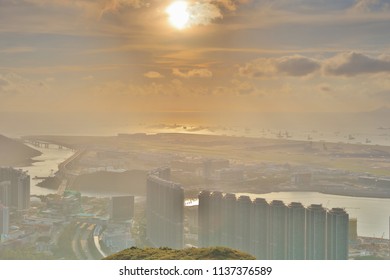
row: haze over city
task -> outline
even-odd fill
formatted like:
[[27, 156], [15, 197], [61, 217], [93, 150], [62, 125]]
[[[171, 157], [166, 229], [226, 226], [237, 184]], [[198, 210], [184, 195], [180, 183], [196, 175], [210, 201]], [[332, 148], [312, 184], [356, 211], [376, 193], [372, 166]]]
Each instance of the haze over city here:
[[[236, 259], [390, 259], [390, 124], [390, 0], [11, 0], [0, 0], [0, 259], [36, 258], [41, 259], [90, 259], [143, 257], [147, 247], [177, 249], [178, 256], [208, 259], [213, 256]], [[151, 258], [175, 257], [157, 249], [148, 251]], [[196, 251], [197, 257], [182, 250], [187, 247]]]

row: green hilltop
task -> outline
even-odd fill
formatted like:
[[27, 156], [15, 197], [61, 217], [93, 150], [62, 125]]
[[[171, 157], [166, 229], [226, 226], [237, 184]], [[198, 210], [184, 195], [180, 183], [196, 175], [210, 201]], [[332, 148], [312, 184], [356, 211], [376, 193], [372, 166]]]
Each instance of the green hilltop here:
[[222, 247], [198, 248], [188, 248], [180, 250], [173, 249], [164, 247], [165, 248], [142, 248], [132, 247], [109, 256], [104, 259], [107, 260], [253, 260], [256, 258], [248, 254], [228, 248]]

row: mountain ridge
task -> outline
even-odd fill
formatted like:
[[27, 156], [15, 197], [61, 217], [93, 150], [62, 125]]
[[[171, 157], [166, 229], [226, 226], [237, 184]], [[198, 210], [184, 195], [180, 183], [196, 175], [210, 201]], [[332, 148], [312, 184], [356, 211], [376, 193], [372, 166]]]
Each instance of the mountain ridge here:
[[11, 166], [9, 167], [28, 166], [33, 162], [32, 158], [43, 154], [39, 151], [34, 149], [27, 146], [18, 140], [12, 139], [0, 134], [0, 166]]

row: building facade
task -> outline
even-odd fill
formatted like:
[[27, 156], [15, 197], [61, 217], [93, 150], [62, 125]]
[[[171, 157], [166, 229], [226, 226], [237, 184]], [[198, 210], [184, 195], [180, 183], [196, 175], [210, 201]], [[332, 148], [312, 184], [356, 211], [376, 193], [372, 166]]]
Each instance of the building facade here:
[[270, 204], [269, 227], [269, 259], [276, 260], [282, 260], [287, 258], [287, 207], [282, 201], [278, 200], [273, 200]]
[[[7, 193], [8, 199], [9, 207], [20, 211], [27, 210], [30, 206], [30, 176], [24, 171], [11, 168], [0, 168], [0, 182], [9, 182], [8, 195]], [[4, 192], [1, 192], [2, 199], [4, 200]]]
[[250, 253], [258, 259], [268, 259], [269, 243], [269, 209], [270, 207], [266, 200], [262, 198], [256, 198], [253, 203], [252, 209], [251, 230], [251, 249]]
[[348, 215], [343, 209], [337, 208], [328, 211], [320, 205], [313, 204], [306, 208], [301, 203], [293, 202], [287, 206], [283, 201], [275, 200], [269, 203], [264, 198], [257, 198], [253, 201], [247, 196], [241, 196], [237, 198], [234, 194], [222, 194], [218, 192], [203, 191], [199, 194], [198, 219], [198, 247], [224, 246], [250, 253], [258, 259], [281, 260], [285, 259], [296, 260], [305, 260], [348, 259]]
[[306, 259], [315, 260], [325, 260], [327, 256], [326, 255], [326, 209], [321, 206], [323, 205], [313, 204], [307, 208], [306, 213]]
[[236, 217], [235, 215], [236, 223], [236, 228], [235, 235], [236, 237], [235, 248], [244, 252], [250, 252], [251, 238], [250, 230], [251, 226], [251, 220], [252, 202], [249, 196], [241, 196], [237, 199], [236, 206]]
[[342, 260], [348, 258], [348, 251], [349, 239], [348, 241], [349, 233], [349, 216], [344, 209], [340, 208], [334, 208], [327, 212], [327, 259], [336, 260]]
[[211, 193], [208, 191], [202, 191], [198, 196], [199, 201], [198, 212], [198, 243], [199, 247], [207, 247], [211, 246], [211, 242], [210, 241], [211, 237], [210, 220], [211, 220], [210, 207], [211, 202], [210, 199]]
[[125, 220], [129, 220], [133, 219], [134, 215], [134, 196], [115, 196], [117, 197], [112, 197], [110, 201], [110, 219], [118, 221]]
[[156, 247], [167, 247], [177, 249], [183, 248], [184, 230], [184, 191], [180, 184], [169, 181], [169, 176], [170, 172], [169, 168], [164, 168], [151, 171], [147, 177], [147, 201], [146, 206], [147, 226], [146, 230], [148, 239], [151, 244]]
[[9, 231], [9, 208], [0, 203], [0, 240], [4, 239], [2, 238], [8, 235]]
[[0, 203], [1, 203], [5, 206], [10, 206], [11, 197], [10, 196], [11, 182], [9, 181], [4, 181], [0, 182]]
[[302, 204], [297, 202], [293, 202], [288, 205], [287, 230], [287, 259], [294, 260], [305, 260], [305, 246], [306, 234], [305, 229], [306, 211]]

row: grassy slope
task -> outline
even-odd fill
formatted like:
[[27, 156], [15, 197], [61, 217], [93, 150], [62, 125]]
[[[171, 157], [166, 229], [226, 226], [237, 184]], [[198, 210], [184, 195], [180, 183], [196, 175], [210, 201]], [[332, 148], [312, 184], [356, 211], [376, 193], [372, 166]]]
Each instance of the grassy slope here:
[[181, 250], [176, 250], [168, 248], [146, 248], [144, 249], [133, 247], [104, 258], [107, 260], [252, 260], [256, 258], [246, 253], [235, 250], [228, 248], [222, 247], [200, 248], [189, 248]]

